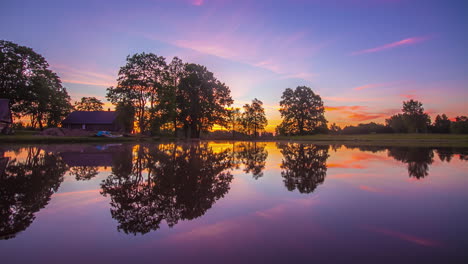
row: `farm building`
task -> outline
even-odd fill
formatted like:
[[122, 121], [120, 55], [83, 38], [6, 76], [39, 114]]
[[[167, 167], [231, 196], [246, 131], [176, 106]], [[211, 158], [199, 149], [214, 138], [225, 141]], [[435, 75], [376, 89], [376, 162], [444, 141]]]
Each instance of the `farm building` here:
[[67, 118], [62, 121], [62, 127], [72, 129], [79, 129], [96, 131], [100, 130], [111, 131], [117, 131], [121, 130], [121, 126], [117, 123], [117, 112], [113, 111], [74, 111], [67, 116]]

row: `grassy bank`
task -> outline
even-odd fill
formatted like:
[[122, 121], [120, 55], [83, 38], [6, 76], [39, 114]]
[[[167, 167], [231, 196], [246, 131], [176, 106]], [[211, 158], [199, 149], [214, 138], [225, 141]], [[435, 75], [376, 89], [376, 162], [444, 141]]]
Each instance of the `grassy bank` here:
[[56, 136], [42, 136], [34, 135], [38, 132], [34, 131], [18, 131], [13, 135], [0, 135], [0, 144], [52, 144], [75, 143], [106, 143], [125, 142], [156, 141], [160, 139], [157, 137], [120, 137], [116, 138], [98, 137], [88, 137], [84, 136], [80, 137], [70, 137], [64, 136], [60, 137]]
[[[445, 146], [456, 147], [468, 147], [468, 135], [446, 134], [371, 134], [367, 135], [316, 135], [302, 136], [276, 137], [266, 141], [291, 141], [304, 142], [318, 144], [337, 144], [354, 145], [385, 146], [422, 146], [441, 147]], [[102, 143], [125, 142], [153, 142], [161, 140], [175, 140], [170, 138], [146, 137], [123, 137], [117, 138], [95, 137], [66, 137], [44, 136], [36, 136], [34, 131], [19, 131], [14, 135], [0, 135], [0, 144], [49, 144], [88, 143]]]
[[468, 135], [450, 134], [368, 134], [366, 135], [317, 135], [301, 136], [279, 137], [275, 139], [282, 140], [297, 141], [321, 144], [339, 144], [352, 145], [397, 146], [432, 146], [468, 147]]

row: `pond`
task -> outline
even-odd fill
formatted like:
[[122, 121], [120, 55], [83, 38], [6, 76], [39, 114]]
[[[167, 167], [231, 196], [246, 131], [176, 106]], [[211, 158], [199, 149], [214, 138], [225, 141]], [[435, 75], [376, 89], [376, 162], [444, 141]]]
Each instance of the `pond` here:
[[72, 145], [0, 146], [0, 263], [9, 263], [282, 263], [467, 263], [468, 255], [468, 148], [393, 147], [322, 145], [282, 142], [198, 142], [200, 143]]

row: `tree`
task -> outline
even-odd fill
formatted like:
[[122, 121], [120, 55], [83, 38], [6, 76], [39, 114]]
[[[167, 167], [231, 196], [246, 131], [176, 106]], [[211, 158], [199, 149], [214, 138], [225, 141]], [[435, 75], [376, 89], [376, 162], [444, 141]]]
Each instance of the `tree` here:
[[177, 133], [178, 121], [177, 123], [178, 108], [176, 98], [177, 100], [177, 94], [179, 87], [180, 82], [182, 78], [184, 78], [186, 74], [185, 69], [185, 65], [179, 57], [174, 57], [169, 65], [168, 70], [169, 79], [168, 88], [163, 90], [165, 91], [164, 96], [164, 100], [160, 100], [166, 102], [167, 106], [165, 107], [168, 118], [173, 121], [174, 133], [174, 137], [177, 137]]
[[117, 87], [108, 87], [107, 98], [114, 104], [121, 102], [125, 102], [132, 105], [135, 110], [135, 118], [140, 132], [145, 132], [151, 119], [158, 118], [158, 111], [149, 112], [148, 109], [153, 109], [158, 102], [158, 95], [167, 80], [167, 66], [164, 57], [158, 56], [152, 53], [135, 54], [127, 57], [127, 64], [120, 68]]
[[396, 114], [387, 119], [386, 118], [386, 122], [387, 126], [391, 127], [394, 133], [408, 133], [407, 128], [403, 119], [403, 115], [401, 114]]
[[429, 127], [431, 123], [429, 115], [425, 113], [421, 102], [411, 99], [411, 100], [403, 102], [402, 114], [398, 114], [393, 116], [386, 120], [387, 125], [391, 127], [395, 132], [400, 133], [412, 133], [427, 132]]
[[215, 78], [213, 74], [204, 66], [195, 64], [188, 64], [185, 68], [185, 77], [180, 80], [180, 82], [176, 100], [178, 108], [178, 121], [183, 124], [186, 137], [199, 138], [201, 131], [208, 131], [214, 124], [225, 125], [227, 121], [228, 111], [226, 108], [233, 103], [230, 93], [230, 88]]
[[54, 72], [50, 70], [47, 61], [40, 55], [35, 52], [30, 48], [18, 45], [8, 41], [0, 41], [0, 97], [9, 99], [12, 112], [15, 117], [29, 117], [33, 127], [39, 126], [42, 129], [44, 125], [53, 126], [57, 126], [60, 122], [71, 110], [70, 98], [59, 77]]
[[246, 104], [243, 106], [244, 110], [241, 117], [241, 122], [243, 127], [247, 134], [253, 135], [254, 137], [258, 137], [258, 132], [264, 130], [266, 125], [268, 124], [263, 106], [263, 102], [255, 98], [251, 104]]
[[456, 117], [454, 122], [451, 123], [451, 129], [452, 133], [463, 134], [467, 134], [468, 132], [468, 118], [465, 116], [459, 116], [457, 117]]
[[402, 107], [403, 115], [403, 119], [409, 133], [427, 132], [427, 130], [430, 125], [430, 118], [428, 114], [424, 113], [424, 109], [421, 102], [412, 99], [403, 103], [403, 109]]
[[337, 126], [336, 123], [332, 123], [329, 129], [329, 131], [333, 134], [340, 134], [342, 130], [341, 127]]
[[290, 135], [301, 135], [318, 133], [327, 131], [326, 124], [327, 122], [324, 115], [324, 106], [321, 97], [313, 92], [309, 87], [303, 86], [298, 86], [295, 90], [288, 88], [283, 92], [282, 99], [280, 102], [280, 112], [283, 119], [278, 132]]
[[228, 117], [229, 121], [228, 123], [228, 127], [232, 132], [232, 136], [233, 140], [235, 138], [236, 128], [238, 129], [238, 128], [241, 124], [242, 117], [241, 115], [240, 108], [232, 108], [228, 110]]
[[116, 108], [117, 116], [117, 122], [121, 125], [125, 132], [129, 133], [133, 131], [134, 126], [135, 114], [135, 110], [134, 106], [130, 103], [122, 101], [118, 103], [117, 104]]
[[79, 111], [103, 111], [103, 107], [104, 103], [95, 97], [82, 97], [80, 101], [81, 102], [75, 102], [74, 108]]
[[451, 122], [445, 114], [441, 114], [443, 115], [437, 115], [434, 123], [432, 128], [432, 132], [439, 133], [450, 133], [450, 130]]

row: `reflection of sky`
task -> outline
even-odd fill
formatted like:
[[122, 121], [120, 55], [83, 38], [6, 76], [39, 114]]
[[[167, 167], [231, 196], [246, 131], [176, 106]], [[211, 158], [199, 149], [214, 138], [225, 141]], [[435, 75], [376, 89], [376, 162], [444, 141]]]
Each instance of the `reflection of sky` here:
[[[116, 232], [117, 223], [112, 218], [109, 211], [109, 198], [100, 195], [100, 183], [110, 175], [110, 169], [99, 168], [99, 175], [88, 181], [76, 181], [73, 176], [67, 174], [57, 193], [53, 194], [48, 205], [36, 214], [36, 220], [24, 231], [15, 238], [7, 241], [0, 241], [0, 252], [6, 261], [47, 260], [58, 262], [124, 262], [140, 260], [170, 262], [196, 261], [239, 262], [245, 260], [263, 262], [307, 261], [313, 259], [317, 261], [344, 261], [351, 256], [362, 262], [374, 263], [385, 253], [404, 259], [439, 261], [449, 264], [451, 259], [466, 253], [462, 247], [466, 241], [460, 235], [468, 232], [464, 224], [468, 219], [466, 210], [468, 181], [466, 177], [467, 163], [455, 155], [450, 163], [443, 162], [435, 155], [427, 176], [419, 180], [410, 180], [405, 164], [395, 160], [387, 155], [387, 150], [373, 153], [342, 147], [334, 151], [329, 148], [328, 169], [325, 181], [309, 194], [301, 194], [297, 190], [289, 192], [284, 185], [280, 167], [283, 158], [275, 143], [269, 141], [265, 144], [268, 154], [264, 176], [256, 180], [251, 175], [243, 172], [243, 165], [233, 171], [234, 177], [228, 193], [220, 199], [202, 216], [191, 221], [181, 221], [171, 229], [164, 222], [159, 230], [143, 235], [134, 236]], [[27, 149], [23, 148], [18, 152], [6, 151], [10, 158], [25, 159]], [[218, 151], [232, 147], [231, 144], [212, 142], [211, 146]]]
[[124, 1], [47, 1], [6, 1], [0, 11], [0, 34], [2, 38], [32, 47], [47, 58], [53, 68], [59, 74], [75, 100], [82, 96], [96, 96], [104, 100], [106, 86], [114, 85], [118, 68], [124, 64], [126, 55], [138, 52], [152, 52], [170, 59], [176, 55], [185, 61], [204, 64], [231, 88], [233, 96], [239, 106], [256, 97], [264, 101], [272, 129], [279, 121], [278, 104], [282, 91], [287, 87], [307, 85], [322, 96], [328, 108], [327, 117], [333, 122], [344, 124], [382, 120], [400, 109], [402, 100], [413, 98], [421, 100], [431, 114], [446, 112], [450, 117], [467, 113], [464, 99], [468, 96], [466, 73], [468, 69], [466, 48], [468, 40], [464, 30], [468, 24], [464, 11], [468, 8], [465, 1], [390, 0], [274, 1], [157, 0], [132, 2]]

